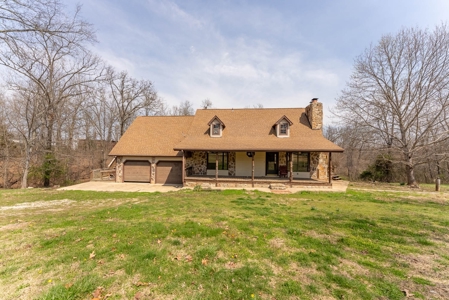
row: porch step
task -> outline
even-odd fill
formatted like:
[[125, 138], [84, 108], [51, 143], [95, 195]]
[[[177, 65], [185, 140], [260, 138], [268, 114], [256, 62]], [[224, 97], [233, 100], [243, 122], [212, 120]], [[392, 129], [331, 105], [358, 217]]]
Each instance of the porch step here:
[[269, 186], [270, 189], [275, 190], [286, 190], [287, 187], [283, 184], [277, 183], [271, 183]]

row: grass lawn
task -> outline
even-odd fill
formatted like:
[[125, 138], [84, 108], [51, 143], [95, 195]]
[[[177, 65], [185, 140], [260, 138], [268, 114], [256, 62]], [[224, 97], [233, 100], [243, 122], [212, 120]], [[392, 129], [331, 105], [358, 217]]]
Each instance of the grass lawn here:
[[379, 191], [371, 186], [352, 184], [346, 193], [304, 192], [296, 194], [273, 194], [235, 190], [217, 191], [183, 191], [164, 194], [156, 193], [118, 193], [44, 190], [0, 190], [0, 299], [304, 299], [438, 299], [449, 299], [449, 193], [446, 185], [443, 193], [403, 189], [384, 188]]

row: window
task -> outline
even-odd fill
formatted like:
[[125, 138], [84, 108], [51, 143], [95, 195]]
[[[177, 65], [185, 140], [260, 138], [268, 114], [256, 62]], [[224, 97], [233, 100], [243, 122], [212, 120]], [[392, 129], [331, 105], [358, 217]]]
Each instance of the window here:
[[[226, 152], [220, 152], [222, 153], [218, 153], [218, 170], [228, 170], [228, 153]], [[208, 153], [207, 169], [210, 170], [215, 170], [216, 166], [216, 154], [214, 153]]]
[[309, 152], [304, 152], [300, 153], [293, 153], [293, 172], [308, 172], [309, 170], [309, 163], [310, 157]]
[[221, 134], [221, 124], [217, 123], [213, 123], [212, 126], [212, 135], [215, 136], [220, 136]]
[[279, 131], [279, 135], [286, 136], [288, 135], [288, 123], [283, 123], [279, 124], [280, 127]]
[[209, 133], [210, 137], [212, 137], [217, 138], [222, 137], [223, 130], [225, 126], [225, 124], [215, 115], [208, 123], [209, 129]]

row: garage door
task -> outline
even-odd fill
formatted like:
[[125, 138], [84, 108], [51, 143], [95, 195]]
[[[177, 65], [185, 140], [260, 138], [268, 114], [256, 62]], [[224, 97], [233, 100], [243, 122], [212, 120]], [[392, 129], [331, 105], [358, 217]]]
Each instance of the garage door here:
[[156, 179], [156, 183], [163, 184], [181, 184], [182, 182], [182, 162], [160, 162], [157, 164]]
[[131, 182], [150, 182], [150, 163], [147, 161], [126, 161], [124, 164], [124, 181]]

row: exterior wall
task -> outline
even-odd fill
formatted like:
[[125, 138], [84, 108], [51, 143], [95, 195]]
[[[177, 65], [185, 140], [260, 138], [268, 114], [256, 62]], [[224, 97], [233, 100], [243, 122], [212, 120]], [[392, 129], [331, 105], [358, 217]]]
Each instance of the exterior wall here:
[[[235, 168], [236, 166], [235, 172], [236, 176], [251, 176], [252, 170], [252, 158], [248, 157], [245, 152], [237, 152], [236, 155]], [[266, 152], [256, 152], [254, 157], [255, 163], [255, 176], [265, 176], [266, 174], [265, 168], [266, 160]]]
[[186, 168], [192, 167], [192, 174], [195, 175], [206, 175], [207, 173], [207, 152], [205, 151], [194, 151], [193, 153], [192, 151], [192, 156], [186, 159]]
[[327, 180], [328, 178], [328, 169], [329, 153], [327, 152], [311, 152], [310, 155], [310, 178], [320, 180]]

